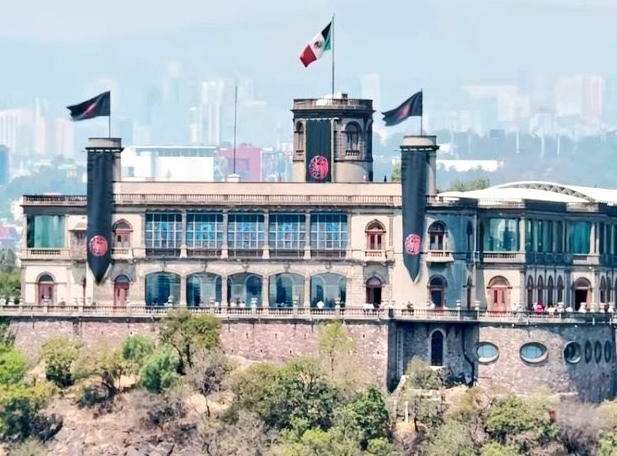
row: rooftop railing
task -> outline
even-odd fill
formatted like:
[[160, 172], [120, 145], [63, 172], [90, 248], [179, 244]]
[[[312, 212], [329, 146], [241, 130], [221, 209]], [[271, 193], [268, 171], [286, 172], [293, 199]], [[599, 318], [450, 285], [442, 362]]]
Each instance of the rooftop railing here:
[[263, 307], [236, 307], [204, 306], [197, 307], [163, 306], [147, 306], [142, 303], [131, 303], [124, 306], [115, 306], [111, 303], [98, 303], [94, 305], [33, 305], [25, 304], [0, 306], [0, 316], [40, 318], [56, 317], [107, 318], [160, 318], [173, 309], [184, 308], [193, 314], [211, 314], [221, 318], [231, 320], [259, 319], [282, 320], [331, 320], [335, 319], [354, 320], [367, 320], [409, 322], [430, 322], [435, 321], [472, 323], [481, 322], [510, 323], [522, 325], [555, 324], [607, 324], [617, 322], [616, 316], [610, 312], [509, 312], [497, 312], [482, 310], [469, 310], [449, 308], [412, 310], [395, 308], [383, 308], [373, 309], [367, 306], [348, 306], [339, 308], [287, 307], [283, 308]]

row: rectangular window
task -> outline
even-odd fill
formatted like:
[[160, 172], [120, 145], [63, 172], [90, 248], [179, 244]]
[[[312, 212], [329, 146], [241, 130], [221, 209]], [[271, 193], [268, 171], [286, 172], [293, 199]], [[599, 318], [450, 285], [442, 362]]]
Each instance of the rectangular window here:
[[519, 248], [519, 226], [518, 219], [492, 218], [485, 223], [486, 228], [484, 233], [483, 246], [485, 252], [516, 252]]
[[331, 251], [333, 252], [340, 252], [335, 256], [344, 256], [347, 248], [348, 236], [348, 225], [347, 214], [337, 213], [316, 213], [311, 214], [310, 229], [311, 249], [314, 253]]
[[288, 250], [303, 251], [305, 246], [306, 236], [305, 214], [295, 214], [271, 213], [269, 219], [269, 231], [268, 242], [270, 250]]
[[214, 251], [220, 251], [223, 244], [223, 214], [214, 212], [196, 212], [187, 214], [187, 224], [186, 239], [187, 249], [205, 250]]
[[65, 248], [65, 217], [53, 215], [38, 215], [27, 217], [27, 248], [39, 248], [60, 249]]
[[162, 212], [158, 213], [150, 213], [146, 214], [145, 244], [147, 250], [147, 254], [174, 254], [179, 255], [182, 242], [182, 217], [180, 213], [170, 212]]
[[264, 218], [263, 214], [251, 213], [230, 213], [228, 217], [228, 245], [230, 256], [234, 255], [234, 251], [245, 251], [251, 256], [260, 256], [265, 242], [265, 237]]
[[581, 221], [571, 223], [570, 228], [569, 244], [570, 244], [571, 253], [579, 255], [585, 255], [589, 254], [590, 250], [591, 224], [590, 222], [585, 222]]
[[554, 253], [564, 253], [564, 243], [563, 222], [561, 221], [556, 221], [554, 224], [555, 242]]
[[525, 222], [525, 252], [534, 252], [534, 220], [526, 219]]

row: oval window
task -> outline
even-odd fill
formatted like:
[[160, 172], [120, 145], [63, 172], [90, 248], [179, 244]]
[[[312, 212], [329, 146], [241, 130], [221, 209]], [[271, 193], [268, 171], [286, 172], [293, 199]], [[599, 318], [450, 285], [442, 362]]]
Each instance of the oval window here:
[[602, 359], [603, 352], [602, 348], [602, 344], [598, 341], [596, 341], [594, 347], [594, 351], [595, 359], [596, 363], [600, 363], [600, 362]]
[[610, 341], [606, 341], [604, 345], [604, 357], [606, 362], [608, 363], [612, 361], [613, 357], [613, 351], [612, 344]]
[[582, 350], [580, 344], [576, 342], [570, 342], [565, 345], [564, 351], [564, 358], [567, 362], [572, 364], [580, 362]]
[[548, 352], [545, 346], [539, 343], [534, 342], [523, 345], [520, 350], [520, 356], [523, 361], [530, 363], [539, 363], [545, 360], [548, 356]]
[[476, 351], [477, 357], [479, 362], [484, 363], [489, 363], [494, 361], [498, 358], [499, 354], [499, 350], [497, 346], [492, 343], [488, 342], [483, 342], [478, 344]]
[[592, 359], [592, 346], [590, 342], [591, 341], [586, 341], [584, 349], [585, 362], [588, 363], [590, 363]]

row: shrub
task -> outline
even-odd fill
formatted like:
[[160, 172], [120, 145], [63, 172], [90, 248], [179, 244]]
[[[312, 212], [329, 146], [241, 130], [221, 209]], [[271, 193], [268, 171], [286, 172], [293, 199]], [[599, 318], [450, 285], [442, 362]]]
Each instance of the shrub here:
[[179, 357], [172, 347], [164, 344], [162, 347], [154, 351], [145, 361], [143, 366], [140, 371], [140, 377], [141, 383], [149, 392], [156, 393], [160, 393], [169, 388], [175, 383], [179, 376], [177, 372], [179, 365]]
[[73, 385], [75, 378], [74, 371], [75, 363], [79, 356], [81, 348], [81, 343], [75, 340], [64, 337], [54, 337], [47, 340], [41, 347], [41, 357], [45, 364], [45, 371], [47, 380], [62, 388]]
[[133, 374], [137, 374], [143, 365], [145, 361], [154, 351], [155, 347], [152, 340], [142, 335], [134, 335], [127, 338], [123, 341], [121, 350], [123, 358], [127, 361], [127, 371]]

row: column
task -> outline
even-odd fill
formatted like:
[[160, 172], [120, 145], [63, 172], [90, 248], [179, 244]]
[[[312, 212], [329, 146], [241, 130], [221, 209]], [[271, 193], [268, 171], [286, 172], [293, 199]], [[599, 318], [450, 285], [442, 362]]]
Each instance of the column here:
[[311, 283], [310, 276], [306, 275], [308, 276], [305, 276], [304, 291], [304, 301], [303, 306], [307, 308], [311, 308]]
[[221, 277], [221, 308], [227, 308], [229, 303], [228, 294], [228, 278], [227, 274], [222, 274]]
[[311, 226], [310, 221], [311, 215], [310, 211], [306, 211], [305, 214], [305, 246], [304, 259], [311, 259]]
[[[181, 239], [180, 254], [180, 258], [186, 258], [187, 256], [186, 231], [187, 233], [187, 214], [186, 210], [182, 210], [181, 215], [181, 224], [182, 230]], [[182, 278], [185, 280], [185, 277]]]
[[519, 219], [518, 227], [519, 233], [519, 247], [518, 251], [524, 253], [526, 253], [526, 222], [525, 218], [520, 218], [522, 219]]
[[598, 253], [598, 248], [597, 225], [596, 221], [591, 223], [590, 236], [590, 254], [593, 255]]
[[270, 288], [269, 283], [270, 277], [268, 276], [262, 276], [262, 298], [261, 307], [264, 308], [269, 308], [270, 306], [269, 298], [270, 296]]
[[181, 307], [187, 307], [187, 278], [185, 274], [180, 275], [180, 287], [178, 301], [178, 305]]
[[[221, 253], [221, 259], [225, 259], [228, 258], [228, 210], [223, 210], [223, 237]], [[224, 287], [226, 287], [226, 283], [225, 282]]]
[[270, 258], [269, 245], [269, 212], [270, 211], [266, 210], [263, 215], [264, 219], [264, 245], [262, 251], [262, 258], [264, 259], [268, 259]]

